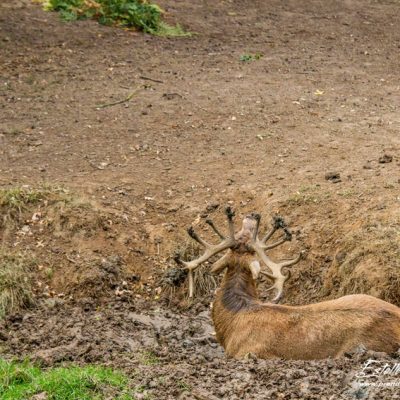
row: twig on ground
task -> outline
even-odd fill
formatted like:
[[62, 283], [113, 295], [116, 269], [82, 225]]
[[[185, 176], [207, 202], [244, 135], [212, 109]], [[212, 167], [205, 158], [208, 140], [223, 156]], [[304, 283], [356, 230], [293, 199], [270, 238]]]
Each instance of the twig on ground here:
[[140, 90], [138, 89], [137, 89], [130, 94], [124, 99], [110, 103], [103, 104], [99, 105], [96, 106], [96, 109], [102, 109], [108, 107], [114, 106], [120, 104], [130, 101], [135, 94]]
[[146, 80], [158, 83], [164, 83], [163, 81], [159, 80], [144, 76], [139, 76], [140, 79]]

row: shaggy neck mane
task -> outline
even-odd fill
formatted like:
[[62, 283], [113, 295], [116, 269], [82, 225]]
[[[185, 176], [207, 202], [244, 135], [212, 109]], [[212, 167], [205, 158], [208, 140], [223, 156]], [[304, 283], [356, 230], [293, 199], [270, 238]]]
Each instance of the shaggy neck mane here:
[[247, 266], [240, 263], [234, 263], [228, 267], [227, 271], [223, 280], [219, 298], [222, 304], [227, 311], [236, 312], [253, 309], [259, 304], [258, 297], [254, 280]]

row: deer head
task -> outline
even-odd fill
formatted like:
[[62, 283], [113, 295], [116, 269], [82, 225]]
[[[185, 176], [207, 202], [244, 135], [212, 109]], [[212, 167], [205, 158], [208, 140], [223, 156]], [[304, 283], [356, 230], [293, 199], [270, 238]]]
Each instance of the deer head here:
[[[286, 280], [290, 277], [290, 272], [285, 273], [285, 269], [297, 263], [301, 258], [302, 254], [293, 259], [287, 260], [280, 262], [274, 262], [265, 252], [276, 247], [292, 239], [292, 235], [282, 218], [278, 216], [274, 217], [272, 227], [261, 239], [258, 236], [261, 216], [256, 213], [249, 214], [243, 220], [241, 229], [235, 234], [234, 224], [233, 220], [234, 214], [233, 210], [228, 206], [225, 211], [228, 222], [228, 229], [229, 233], [226, 237], [217, 229], [211, 220], [206, 220], [206, 222], [220, 238], [221, 242], [217, 245], [213, 245], [200, 238], [191, 226], [188, 230], [188, 235], [205, 248], [205, 252], [197, 259], [190, 261], [183, 261], [178, 258], [174, 258], [182, 267], [188, 271], [189, 291], [189, 297], [193, 297], [194, 290], [193, 275], [193, 271], [213, 256], [222, 252], [227, 251], [221, 258], [212, 265], [211, 272], [216, 273], [221, 272], [232, 263], [235, 258], [239, 257], [247, 260], [248, 267], [254, 279], [257, 279], [260, 273], [265, 275], [273, 281], [273, 285], [268, 290], [276, 289], [276, 295], [272, 301], [276, 303], [281, 300], [283, 293], [283, 287]], [[267, 244], [268, 240], [272, 237], [275, 232], [282, 229], [284, 233], [282, 237], [274, 242]]]

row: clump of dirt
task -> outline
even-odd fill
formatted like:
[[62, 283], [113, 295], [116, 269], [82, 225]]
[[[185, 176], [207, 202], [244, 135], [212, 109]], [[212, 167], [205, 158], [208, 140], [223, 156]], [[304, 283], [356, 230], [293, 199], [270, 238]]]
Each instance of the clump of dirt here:
[[[65, 289], [65, 293], [71, 296], [78, 297], [88, 297], [100, 299], [105, 295], [109, 294], [111, 290], [119, 290], [119, 286], [123, 287], [129, 284], [123, 280], [124, 276], [124, 270], [125, 264], [120, 256], [115, 255], [109, 257], [98, 259], [92, 257], [89, 259], [82, 259], [81, 256], [79, 261], [75, 261], [70, 268], [70, 274], [65, 277], [58, 277], [58, 283], [61, 284], [61, 279], [63, 279], [62, 285]], [[103, 293], [102, 297], [98, 293]]]

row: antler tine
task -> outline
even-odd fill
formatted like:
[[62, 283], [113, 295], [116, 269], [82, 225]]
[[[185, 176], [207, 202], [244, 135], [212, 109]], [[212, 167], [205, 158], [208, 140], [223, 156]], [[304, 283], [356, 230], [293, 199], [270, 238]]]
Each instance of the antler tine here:
[[271, 258], [264, 253], [264, 248], [258, 244], [260, 243], [254, 242], [251, 246], [258, 256], [263, 262], [270, 270], [272, 274], [265, 271], [260, 272], [265, 275], [274, 281], [274, 284], [268, 290], [277, 289], [277, 294], [272, 302], [276, 303], [280, 301], [282, 297], [283, 291], [283, 286], [286, 280], [290, 277], [290, 273], [286, 274], [286, 275], [282, 273], [283, 268], [289, 267], [299, 262], [302, 257], [303, 253], [302, 253], [297, 257], [293, 259], [283, 261], [278, 263], [274, 262]]
[[190, 261], [185, 261], [181, 260], [177, 255], [174, 260], [185, 269], [188, 270], [189, 292], [189, 298], [193, 297], [194, 290], [193, 271], [200, 265], [206, 261], [213, 256], [235, 245], [233, 220], [234, 214], [233, 210], [229, 207], [227, 207], [226, 212], [230, 234], [229, 238], [224, 238], [223, 241], [216, 245], [212, 245], [208, 243], [197, 235], [192, 227], [189, 228], [188, 231], [189, 236], [199, 243], [205, 248], [205, 252], [201, 256], [194, 260]]
[[284, 220], [281, 216], [277, 215], [273, 217], [273, 225], [270, 231], [265, 235], [261, 241], [264, 245], [266, 243], [277, 230], [281, 228], [285, 229], [286, 228], [286, 224]]
[[190, 226], [187, 230], [188, 235], [193, 239], [199, 243], [201, 245], [206, 248], [210, 247], [210, 244], [206, 242], [206, 241], [199, 237], [192, 226]]
[[230, 238], [234, 239], [235, 232], [234, 231], [234, 227], [233, 218], [235, 215], [235, 213], [230, 206], [227, 206], [225, 210], [225, 213], [227, 217], [228, 221], [228, 225]]
[[253, 213], [252, 215], [255, 220], [256, 220], [256, 225], [253, 234], [253, 240], [255, 243], [258, 239], [258, 233], [260, 225], [261, 215], [257, 213]]
[[226, 238], [219, 232], [219, 231], [216, 227], [211, 219], [206, 219], [205, 221], [222, 240]]
[[286, 227], [283, 228], [285, 234], [283, 237], [275, 242], [268, 245], [262, 243], [262, 247], [264, 250], [269, 250], [279, 246], [287, 241], [291, 241], [292, 239], [292, 234], [288, 228]]

